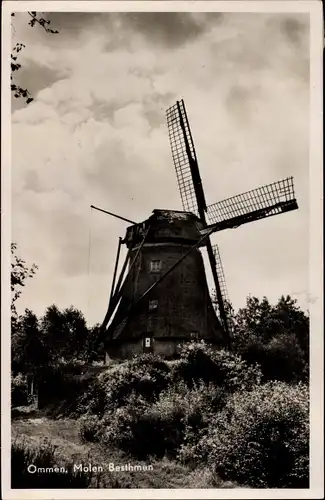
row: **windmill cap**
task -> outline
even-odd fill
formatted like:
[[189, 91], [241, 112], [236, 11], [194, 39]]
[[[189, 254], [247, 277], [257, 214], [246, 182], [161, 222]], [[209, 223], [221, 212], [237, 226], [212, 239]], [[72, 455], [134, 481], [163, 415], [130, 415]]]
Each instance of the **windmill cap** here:
[[204, 227], [202, 221], [194, 214], [190, 212], [186, 212], [171, 210], [159, 209], [155, 209], [152, 214], [148, 219], [141, 223], [127, 228], [126, 236], [124, 241], [129, 248], [136, 246], [141, 243], [145, 234], [150, 226], [149, 232], [146, 237], [146, 243], [157, 243], [161, 242], [180, 243], [194, 243], [199, 240], [201, 236], [200, 232]]
[[187, 220], [190, 218], [194, 218], [198, 220], [200, 219], [192, 212], [166, 209], [154, 209], [152, 214], [156, 215], [156, 214], [168, 219]]

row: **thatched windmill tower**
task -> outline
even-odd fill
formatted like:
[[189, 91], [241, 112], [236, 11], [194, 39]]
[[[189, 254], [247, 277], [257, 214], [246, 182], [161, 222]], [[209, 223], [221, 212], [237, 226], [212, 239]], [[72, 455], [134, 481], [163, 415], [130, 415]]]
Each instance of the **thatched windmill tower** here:
[[[193, 141], [183, 100], [167, 110], [167, 121], [172, 153], [184, 212], [156, 209], [146, 221], [137, 223], [101, 209], [98, 209], [132, 224], [127, 228], [125, 238], [119, 242], [111, 295], [99, 340], [104, 340], [108, 356], [124, 358], [148, 351], [173, 356], [179, 344], [194, 339], [204, 339], [217, 345], [230, 344], [230, 334], [224, 303], [226, 288], [218, 248], [212, 246], [210, 237], [213, 233], [299, 208], [294, 195], [293, 178], [288, 178], [207, 206], [201, 180]], [[206, 248], [216, 290], [218, 317], [213, 307], [209, 292], [201, 251], [202, 247]], [[127, 246], [127, 255], [116, 283], [116, 276], [122, 243]]]

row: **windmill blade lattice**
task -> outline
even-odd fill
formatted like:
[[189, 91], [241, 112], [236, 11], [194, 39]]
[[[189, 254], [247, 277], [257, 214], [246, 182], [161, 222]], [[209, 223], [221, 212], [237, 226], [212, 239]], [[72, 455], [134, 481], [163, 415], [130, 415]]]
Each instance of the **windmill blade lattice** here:
[[[282, 213], [298, 208], [295, 197], [293, 178], [290, 177], [283, 180], [243, 193], [208, 206], [207, 211], [207, 216], [209, 224], [214, 224], [221, 223], [220, 229], [232, 227]], [[224, 223], [228, 220], [228, 224]]]
[[216, 244], [211, 248], [213, 248], [213, 252], [215, 257], [216, 263], [216, 268], [220, 286], [222, 297], [224, 301], [224, 302], [229, 303], [229, 298], [226, 283], [224, 271], [220, 255], [219, 248], [217, 244]]
[[[227, 288], [225, 276], [221, 258], [220, 255], [219, 248], [216, 243], [213, 247], [213, 252], [215, 257], [217, 273], [223, 302], [226, 307], [226, 312], [225, 310], [226, 316], [227, 326], [229, 334], [232, 335], [233, 333], [233, 324], [231, 314], [230, 316], [228, 308], [231, 307]], [[217, 315], [222, 321], [219, 304], [217, 299], [215, 302]]]
[[201, 182], [197, 161], [195, 149], [190, 129], [183, 100], [177, 102], [166, 111], [167, 123], [171, 148], [172, 156], [175, 168], [183, 209], [185, 211], [192, 212], [198, 216], [202, 210], [206, 211], [206, 204]]

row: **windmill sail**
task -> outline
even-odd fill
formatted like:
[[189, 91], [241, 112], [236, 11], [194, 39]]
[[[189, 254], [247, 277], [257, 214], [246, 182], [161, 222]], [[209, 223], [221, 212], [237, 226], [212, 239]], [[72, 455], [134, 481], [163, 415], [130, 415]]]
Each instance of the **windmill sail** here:
[[217, 244], [216, 244], [211, 248], [213, 248], [213, 252], [215, 257], [216, 263], [216, 268], [220, 286], [222, 296], [223, 300], [225, 303], [229, 303], [229, 299], [228, 294], [226, 283], [224, 271], [220, 255], [219, 249]]
[[258, 188], [232, 197], [208, 206], [207, 211], [207, 218], [210, 225], [216, 225], [216, 231], [229, 228], [236, 227], [243, 224], [299, 208], [298, 207], [294, 191], [293, 178], [290, 177], [283, 180], [267, 185]]
[[[185, 108], [184, 101], [181, 100], [167, 110], [167, 122], [172, 154], [181, 198], [184, 211], [189, 211], [194, 213], [199, 216], [205, 226], [206, 224], [206, 215], [207, 207], [199, 171], [195, 149]], [[216, 264], [209, 236], [206, 241], [206, 246], [215, 285], [220, 314], [226, 334], [228, 334], [227, 321], [216, 269]]]
[[[212, 246], [216, 264], [216, 268], [222, 297], [226, 310], [225, 314], [226, 314], [227, 326], [230, 336], [233, 332], [233, 328], [232, 319], [229, 314], [230, 302], [226, 282], [224, 271], [220, 254], [218, 245], [216, 244]], [[220, 311], [219, 302], [215, 301], [217, 315], [222, 322], [222, 319]]]
[[207, 208], [198, 166], [195, 149], [191, 133], [183, 99], [171, 107], [166, 111], [168, 129], [172, 155], [175, 168], [182, 204], [184, 211], [192, 212], [201, 217]]

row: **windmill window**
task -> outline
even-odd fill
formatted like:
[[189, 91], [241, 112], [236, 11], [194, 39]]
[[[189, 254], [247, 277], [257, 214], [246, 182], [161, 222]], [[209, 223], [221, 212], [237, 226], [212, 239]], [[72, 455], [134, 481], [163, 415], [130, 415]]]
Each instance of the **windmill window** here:
[[150, 263], [150, 271], [153, 272], [159, 272], [161, 269], [161, 260], [152, 260]]
[[158, 305], [158, 300], [150, 300], [149, 303], [149, 311], [151, 311], [157, 309]]
[[151, 346], [151, 339], [150, 337], [146, 337], [145, 340], [145, 347], [148, 348]]

